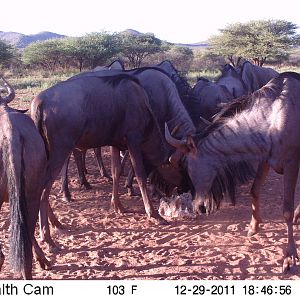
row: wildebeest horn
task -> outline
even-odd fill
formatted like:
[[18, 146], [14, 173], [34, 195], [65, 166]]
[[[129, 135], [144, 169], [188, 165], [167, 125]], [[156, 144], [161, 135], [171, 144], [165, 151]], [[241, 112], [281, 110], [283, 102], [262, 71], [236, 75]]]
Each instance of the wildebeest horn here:
[[204, 118], [200, 116], [201, 121], [207, 125], [211, 125], [213, 123]]
[[172, 136], [170, 133], [169, 129], [167, 124], [165, 122], [165, 137], [167, 142], [171, 145], [177, 148], [179, 148], [184, 145], [185, 145], [186, 142], [181, 140], [179, 140], [173, 137]]
[[0, 97], [0, 101], [7, 103], [11, 102], [15, 97], [15, 92], [11, 85], [2, 77], [1, 78], [4, 83], [5, 88], [7, 89], [8, 95], [5, 97], [1, 97], [1, 94]]

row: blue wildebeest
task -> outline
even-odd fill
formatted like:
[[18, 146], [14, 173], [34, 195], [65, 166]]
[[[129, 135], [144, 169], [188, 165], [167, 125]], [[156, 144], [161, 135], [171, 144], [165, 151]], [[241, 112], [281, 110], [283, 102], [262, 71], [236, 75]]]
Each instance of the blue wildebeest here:
[[[111, 204], [117, 213], [125, 210], [119, 201], [118, 188], [120, 173], [120, 161], [119, 150], [128, 149], [132, 163], [141, 192], [145, 207], [146, 213], [150, 219], [156, 222], [165, 223], [151, 203], [146, 186], [147, 173], [154, 168], [159, 169], [163, 175], [166, 169], [162, 167], [168, 157], [166, 149], [167, 144], [162, 134], [160, 125], [156, 118], [154, 109], [150, 106], [147, 94], [136, 78], [127, 73], [112, 71], [95, 72], [91, 75], [79, 76], [60, 83], [40, 93], [31, 103], [31, 114], [45, 141], [48, 154], [48, 166], [46, 172], [46, 183], [41, 202], [41, 211], [42, 237], [52, 247], [57, 247], [51, 238], [48, 221], [48, 198], [52, 184], [60, 171], [65, 160], [74, 148], [83, 149], [100, 147], [106, 145], [112, 145], [112, 166], [113, 188]], [[183, 117], [177, 107], [169, 107], [168, 114], [174, 113], [180, 121], [186, 116], [186, 122], [190, 124], [180, 123], [180, 132], [184, 132], [191, 125], [191, 132], [193, 132], [193, 127], [187, 113]], [[164, 91], [170, 98], [179, 96], [171, 80]], [[166, 103], [156, 103], [162, 107], [167, 107]], [[53, 218], [51, 209], [49, 209], [49, 217]], [[63, 120], [64, 126], [60, 126]], [[172, 121], [176, 122], [176, 117]]]
[[233, 96], [224, 85], [213, 82], [201, 77], [193, 88], [193, 94], [197, 100], [199, 105], [198, 114], [199, 112], [198, 118], [198, 122], [200, 122], [200, 116], [207, 120], [211, 121], [213, 116], [220, 110], [222, 105], [228, 102], [234, 98]]
[[[269, 166], [273, 168], [278, 174], [283, 174], [284, 186], [283, 214], [287, 227], [288, 240], [283, 263], [284, 272], [295, 266], [298, 255], [293, 233], [294, 203], [294, 195], [298, 174], [300, 155], [300, 143], [299, 132], [296, 128], [300, 127], [300, 75], [292, 72], [286, 72], [276, 77], [259, 90], [243, 98], [241, 111], [230, 117], [221, 119], [208, 130], [207, 135], [197, 143], [190, 137], [185, 141], [174, 139], [166, 129], [166, 138], [172, 145], [185, 152], [186, 165], [190, 177], [195, 189], [196, 195], [194, 201], [194, 206], [197, 211], [201, 205], [205, 205], [207, 211], [211, 211], [213, 207], [218, 206], [211, 194], [213, 190], [213, 184], [218, 178], [219, 182], [225, 181], [228, 174], [228, 167], [237, 162], [241, 161], [260, 162], [260, 167], [251, 190], [253, 198], [252, 206], [253, 210], [251, 223], [260, 222], [258, 206], [259, 190], [267, 175]], [[258, 229], [256, 224], [250, 224], [250, 228]], [[189, 148], [185, 148], [188, 140]], [[234, 175], [234, 169], [229, 172]], [[300, 211], [298, 206], [296, 214]], [[193, 149], [189, 146], [193, 144]], [[226, 187], [226, 183], [222, 186]]]
[[[182, 103], [179, 91], [174, 81], [179, 82], [179, 78], [175, 79], [174, 75], [172, 80], [167, 72], [161, 68], [155, 67], [144, 67], [131, 70], [127, 70], [122, 72], [115, 70], [110, 71], [111, 74], [129, 74], [136, 77], [148, 95], [150, 105], [156, 119], [160, 132], [164, 132], [164, 123], [167, 121], [172, 131], [177, 125], [180, 125], [176, 133], [177, 137], [182, 137], [192, 132], [196, 132], [194, 126], [188, 113]], [[165, 189], [161, 190], [169, 194], [174, 186], [180, 187], [184, 190], [189, 189], [187, 179], [183, 178], [182, 174], [179, 175], [177, 170], [170, 166], [164, 165], [164, 167], [159, 169], [159, 173], [163, 175], [167, 180], [166, 181], [159, 178], [157, 173], [150, 176], [154, 183], [165, 183], [159, 186], [163, 188], [166, 183]], [[88, 72], [75, 75], [76, 78], [84, 76], [104, 76], [107, 71], [100, 71], [98, 72]], [[132, 183], [134, 172], [131, 169], [125, 185], [132, 194]], [[166, 156], [170, 156], [170, 149], [168, 149]], [[165, 143], [165, 147], [169, 147], [167, 143]]]
[[160, 69], [161, 69], [168, 74], [168, 75], [175, 84], [177, 88], [179, 94], [183, 102], [184, 102], [183, 98], [192, 94], [192, 88], [184, 77], [180, 75], [178, 71], [174, 66], [169, 60], [165, 60], [160, 63], [154, 66]]
[[[75, 148], [72, 152], [75, 160], [79, 176], [80, 188], [84, 187], [86, 190], [91, 189], [91, 187], [87, 180], [85, 175], [87, 171], [85, 167], [85, 161], [86, 153], [87, 149], [79, 150]], [[68, 167], [70, 156], [66, 161], [62, 169], [61, 174], [62, 172], [61, 181], [61, 191], [63, 195], [63, 199], [69, 202], [72, 201], [71, 195], [68, 184]], [[102, 160], [101, 147], [99, 148], [95, 148], [93, 149], [100, 173], [100, 176], [111, 180], [111, 178], [106, 169]], [[98, 66], [91, 71], [93, 72], [107, 70], [125, 70], [123, 62], [119, 58], [106, 66]], [[70, 79], [79, 76], [76, 75]], [[91, 72], [86, 72], [89, 73]], [[83, 74], [85, 73], [80, 73]]]
[[248, 61], [245, 61], [242, 65], [236, 68], [237, 72], [239, 73], [247, 89], [247, 93], [251, 93], [259, 89], [267, 83], [273, 78], [279, 75], [277, 74], [280, 74], [271, 68], [267, 68], [254, 65]]
[[[27, 116], [7, 106], [8, 103], [13, 100], [15, 94], [13, 88], [3, 79], [9, 93], [6, 97], [0, 97], [0, 200], [0, 208], [4, 202], [9, 202], [10, 210], [10, 235], [9, 258], [10, 264], [13, 270], [17, 272], [21, 272], [24, 279], [32, 279], [32, 259], [33, 261], [32, 247], [34, 247], [36, 257], [42, 268], [51, 267], [35, 240], [34, 233], [40, 205], [40, 198], [44, 182], [44, 178], [46, 163], [46, 158], [45, 147], [43, 141], [30, 117]], [[4, 257], [1, 251], [1, 256], [0, 270], [3, 263]]]
[[216, 80], [217, 85], [222, 85], [226, 87], [229, 92], [233, 97], [233, 98], [237, 98], [243, 95], [247, 94], [247, 88], [244, 83], [241, 76], [233, 66], [229, 64], [227, 64], [223, 67], [221, 76]]
[[203, 109], [201, 103], [199, 102], [198, 95], [195, 95], [194, 90], [189, 84], [187, 80], [182, 76], [179, 73], [173, 65], [169, 60], [165, 60], [155, 66], [155, 68], [158, 68], [164, 71], [171, 79], [175, 84], [182, 102], [193, 122], [195, 127], [198, 129], [201, 129], [203, 124], [203, 119], [199, 118], [201, 117], [206, 118], [203, 114]]

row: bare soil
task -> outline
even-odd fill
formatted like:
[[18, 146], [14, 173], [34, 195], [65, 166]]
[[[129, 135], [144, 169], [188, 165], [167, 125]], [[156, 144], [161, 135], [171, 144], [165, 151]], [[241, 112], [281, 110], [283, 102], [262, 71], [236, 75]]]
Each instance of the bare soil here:
[[[79, 189], [78, 179], [74, 162], [70, 163], [70, 189], [75, 202], [69, 203], [62, 201], [60, 191], [60, 181], [56, 181], [51, 193], [50, 202], [57, 216], [67, 228], [62, 230], [52, 229], [53, 237], [62, 249], [59, 253], [49, 253], [45, 245], [41, 244], [53, 266], [51, 270], [42, 270], [36, 262], [33, 267], [33, 275], [35, 279], [169, 279], [300, 279], [300, 267], [286, 275], [282, 275], [281, 270], [284, 250], [287, 242], [286, 226], [283, 220], [282, 207], [283, 184], [281, 176], [271, 172], [262, 190], [261, 206], [263, 221], [259, 233], [252, 237], [246, 237], [251, 214], [250, 184], [240, 187], [235, 208], [225, 203], [218, 212], [209, 216], [200, 216], [195, 219], [172, 219], [167, 226], [154, 225], [148, 221], [137, 185], [134, 186], [138, 196], [129, 197], [123, 185], [125, 178], [123, 176], [120, 192], [121, 201], [130, 212], [122, 215], [117, 214], [110, 209], [110, 201], [112, 185], [104, 179], [100, 179], [94, 156], [89, 152], [87, 177], [93, 188], [87, 191]], [[0, 238], [5, 256], [8, 252], [8, 204], [2, 206], [0, 218]], [[18, 279], [21, 275], [12, 273], [6, 260], [0, 274], [0, 279]], [[108, 147], [104, 155], [108, 170], [110, 163]], [[299, 248], [299, 228], [295, 225], [295, 238]], [[300, 194], [299, 185], [295, 197], [297, 204]], [[155, 206], [159, 206], [159, 199], [153, 199]]]

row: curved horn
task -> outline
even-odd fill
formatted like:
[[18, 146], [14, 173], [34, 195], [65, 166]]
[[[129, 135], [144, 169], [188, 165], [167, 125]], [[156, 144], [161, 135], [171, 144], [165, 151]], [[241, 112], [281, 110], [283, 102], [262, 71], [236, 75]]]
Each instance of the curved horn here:
[[166, 123], [165, 124], [165, 137], [167, 142], [174, 147], [179, 148], [182, 146], [183, 146], [187, 143], [185, 141], [179, 140], [173, 137], [172, 136], [170, 133], [169, 129]]
[[12, 101], [15, 97], [15, 92], [12, 86], [2, 77], [1, 78], [4, 83], [5, 88], [7, 89], [8, 95], [5, 97], [1, 97], [1, 94], [0, 97], [0, 101], [5, 102], [6, 104]]

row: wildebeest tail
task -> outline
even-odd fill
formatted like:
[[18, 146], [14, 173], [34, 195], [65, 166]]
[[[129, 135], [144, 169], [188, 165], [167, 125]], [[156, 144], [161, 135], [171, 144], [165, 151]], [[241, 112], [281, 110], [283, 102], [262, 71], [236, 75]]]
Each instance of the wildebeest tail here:
[[19, 134], [12, 134], [12, 142], [7, 144], [7, 148], [5, 152], [4, 165], [6, 171], [10, 206], [10, 236], [9, 259], [10, 264], [13, 270], [17, 272], [30, 269], [32, 265], [32, 241], [28, 230], [26, 201], [25, 190], [26, 179], [24, 174], [25, 170], [24, 159], [24, 149], [23, 151], [24, 142], [22, 138]]
[[34, 108], [34, 113], [31, 112], [31, 117], [33, 120], [35, 124], [35, 125], [43, 139], [44, 142], [47, 159], [49, 158], [49, 144], [46, 132], [46, 128], [44, 125], [43, 114], [43, 110], [42, 103], [39, 103], [35, 109]]

